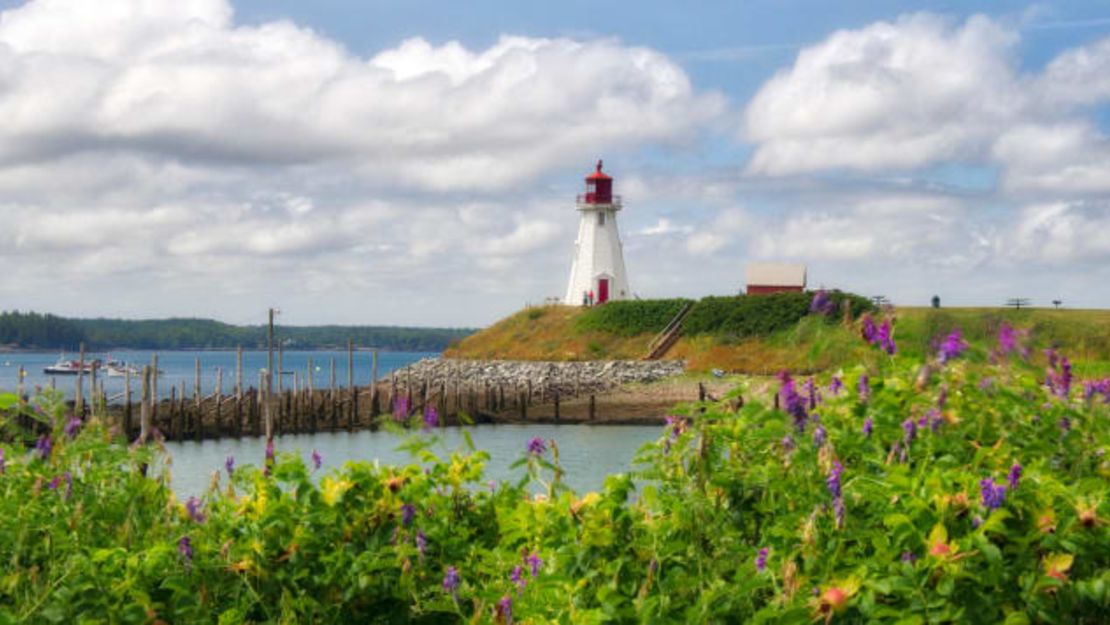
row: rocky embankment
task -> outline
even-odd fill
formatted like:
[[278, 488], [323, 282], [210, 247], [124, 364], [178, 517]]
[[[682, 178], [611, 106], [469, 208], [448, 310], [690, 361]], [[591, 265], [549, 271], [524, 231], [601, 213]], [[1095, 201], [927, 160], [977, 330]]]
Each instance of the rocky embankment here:
[[445, 386], [453, 387], [457, 384], [512, 388], [517, 389], [530, 386], [535, 391], [549, 394], [557, 392], [561, 395], [576, 395], [602, 392], [632, 383], [650, 383], [680, 374], [684, 371], [684, 363], [677, 361], [596, 361], [574, 362], [492, 361], [445, 359], [438, 358], [421, 360], [396, 372], [396, 382], [403, 387], [410, 379], [414, 385]]

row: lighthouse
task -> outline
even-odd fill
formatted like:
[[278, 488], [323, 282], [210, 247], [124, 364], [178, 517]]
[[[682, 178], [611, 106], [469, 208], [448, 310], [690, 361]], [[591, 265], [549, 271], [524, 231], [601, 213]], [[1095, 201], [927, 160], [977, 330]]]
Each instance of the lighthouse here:
[[598, 160], [596, 170], [585, 178], [586, 186], [585, 193], [576, 197], [576, 205], [579, 216], [579, 226], [572, 266], [564, 303], [568, 305], [581, 305], [588, 294], [593, 293], [593, 303], [603, 303], [607, 301], [627, 299], [631, 296], [617, 224], [617, 214], [622, 208], [621, 197], [612, 194], [613, 178], [602, 171], [602, 161]]

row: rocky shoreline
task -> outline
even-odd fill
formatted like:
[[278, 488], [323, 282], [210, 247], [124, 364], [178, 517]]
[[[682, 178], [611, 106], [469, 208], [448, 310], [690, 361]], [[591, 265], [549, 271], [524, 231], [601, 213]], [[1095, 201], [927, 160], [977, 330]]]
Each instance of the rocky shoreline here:
[[413, 384], [428, 384], [434, 387], [458, 382], [516, 389], [530, 385], [534, 391], [548, 394], [557, 392], [563, 395], [598, 393], [632, 383], [651, 383], [683, 373], [686, 367], [682, 361], [590, 361], [568, 362], [462, 360], [437, 358], [426, 358], [398, 370], [393, 374], [399, 386], [404, 387], [411, 378]]

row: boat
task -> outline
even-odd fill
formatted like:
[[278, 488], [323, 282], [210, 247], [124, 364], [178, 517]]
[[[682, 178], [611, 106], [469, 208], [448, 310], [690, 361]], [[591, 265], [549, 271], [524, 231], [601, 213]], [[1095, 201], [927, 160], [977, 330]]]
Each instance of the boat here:
[[110, 359], [104, 366], [104, 374], [110, 377], [124, 377], [128, 375], [132, 375], [137, 376], [141, 374], [140, 368], [132, 364], [122, 361], [114, 360]]
[[[44, 367], [44, 373], [50, 375], [76, 375], [82, 372], [82, 367], [80, 361], [76, 360], [66, 360], [63, 353], [56, 364]], [[88, 374], [92, 373], [101, 366], [101, 360], [97, 360], [85, 361], [83, 369], [84, 373]]]

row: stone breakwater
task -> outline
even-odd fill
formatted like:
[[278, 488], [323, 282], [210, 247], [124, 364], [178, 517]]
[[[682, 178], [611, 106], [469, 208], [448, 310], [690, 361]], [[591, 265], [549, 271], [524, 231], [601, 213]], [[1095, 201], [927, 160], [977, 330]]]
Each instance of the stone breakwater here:
[[512, 389], [528, 387], [545, 394], [557, 393], [564, 396], [604, 392], [631, 383], [649, 383], [684, 373], [685, 365], [680, 361], [594, 361], [572, 362], [497, 361], [463, 360], [435, 358], [422, 360], [396, 371], [393, 377], [399, 388], [405, 388], [410, 382], [414, 387], [426, 385], [433, 388], [462, 385]]

